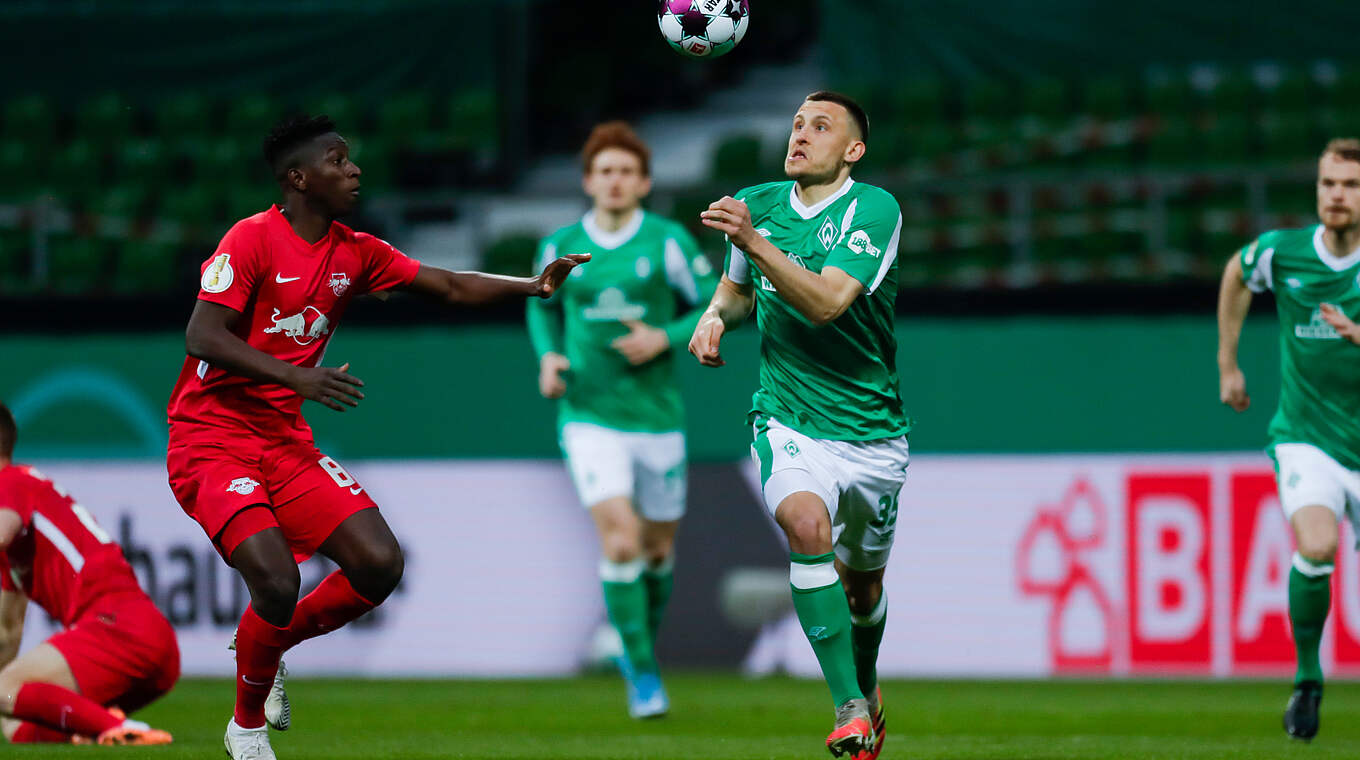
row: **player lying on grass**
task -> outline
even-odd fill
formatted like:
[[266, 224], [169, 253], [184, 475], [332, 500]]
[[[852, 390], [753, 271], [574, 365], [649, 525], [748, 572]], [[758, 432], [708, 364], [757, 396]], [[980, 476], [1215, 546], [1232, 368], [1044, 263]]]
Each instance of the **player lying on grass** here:
[[[167, 461], [170, 485], [184, 511], [200, 525], [226, 562], [242, 575], [251, 597], [236, 634], [236, 706], [224, 739], [230, 757], [272, 760], [264, 705], [271, 692], [282, 697], [277, 677], [282, 653], [302, 641], [339, 628], [380, 604], [395, 588], [403, 572], [402, 550], [369, 494], [341, 465], [318, 450], [300, 408], [306, 398], [341, 412], [363, 399], [362, 382], [343, 366], [321, 367], [323, 353], [348, 304], [357, 295], [399, 288], [429, 296], [456, 307], [482, 306], [510, 298], [547, 297], [588, 254], [551, 261], [537, 277], [519, 278], [443, 270], [420, 264], [374, 236], [354, 231], [336, 220], [356, 207], [362, 172], [349, 157], [349, 147], [328, 117], [298, 118], [280, 124], [265, 139], [264, 152], [282, 193], [282, 203], [234, 224], [202, 268], [201, 288], [186, 331], [186, 360], [168, 407], [170, 427]], [[298, 561], [317, 552], [340, 566], [300, 602]], [[275, 729], [287, 728], [290, 710], [273, 713]]]
[[657, 717], [669, 711], [669, 701], [661, 681], [654, 647], [671, 589], [674, 538], [685, 509], [687, 480], [683, 409], [674, 370], [674, 347], [687, 341], [703, 308], [676, 309], [677, 294], [688, 304], [706, 303], [717, 284], [712, 267], [682, 225], [642, 209], [641, 202], [651, 188], [649, 149], [627, 124], [612, 121], [595, 127], [583, 148], [584, 188], [594, 203], [582, 220], [554, 232], [540, 246], [540, 260], [545, 263], [564, 253], [594, 251], [591, 265], [576, 270], [553, 299], [529, 301], [527, 317], [531, 340], [540, 359], [539, 386], [543, 397], [559, 399], [559, 439], [579, 496], [596, 524], [602, 548], [600, 571], [606, 610], [624, 645], [620, 667], [626, 681], [629, 714], [637, 718]]
[[[125, 717], [168, 692], [180, 676], [179, 651], [173, 628], [142, 589], [119, 547], [82, 506], [31, 467], [11, 463], [17, 432], [11, 412], [0, 402], [0, 717], [5, 738], [14, 743], [92, 742], [104, 745], [145, 745], [170, 743], [170, 734]], [[29, 600], [62, 624], [64, 630], [18, 656]]]
[[1345, 516], [1360, 528], [1360, 360], [1356, 345], [1356, 331], [1348, 315], [1360, 314], [1360, 140], [1340, 139], [1329, 142], [1319, 159], [1316, 191], [1317, 211], [1322, 224], [1266, 232], [1231, 257], [1223, 274], [1218, 305], [1220, 401], [1241, 413], [1250, 405], [1245, 378], [1237, 362], [1238, 340], [1254, 292], [1274, 291], [1281, 334], [1281, 389], [1278, 408], [1270, 423], [1268, 452], [1275, 461], [1280, 505], [1293, 530], [1296, 547], [1288, 583], [1289, 612], [1297, 659], [1294, 687], [1282, 720], [1287, 734], [1306, 741], [1317, 734], [1323, 685], [1319, 648], [1331, 601], [1331, 577], [1339, 538], [1338, 521]]
[[754, 186], [714, 202], [701, 216], [703, 223], [726, 234], [732, 245], [725, 273], [688, 346], [703, 366], [723, 366], [719, 345], [724, 334], [746, 320], [754, 307], [761, 339], [760, 383], [749, 415], [765, 504], [789, 540], [792, 592], [797, 616], [821, 666], [836, 709], [836, 723], [825, 743], [833, 754], [871, 760], [881, 753], [885, 725], [875, 668], [888, 605], [882, 582], [893, 540], [899, 497], [908, 465], [908, 420], [899, 393], [894, 307], [901, 214], [896, 200], [882, 189], [852, 180], [851, 171], [864, 156], [870, 126], [862, 108], [854, 100], [834, 92], [810, 94], [794, 116], [784, 170], [790, 180]]

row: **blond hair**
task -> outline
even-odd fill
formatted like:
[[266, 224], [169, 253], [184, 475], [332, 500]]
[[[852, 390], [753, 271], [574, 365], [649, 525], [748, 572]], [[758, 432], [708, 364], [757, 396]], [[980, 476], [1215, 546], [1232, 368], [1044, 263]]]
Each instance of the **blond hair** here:
[[1360, 162], [1360, 139], [1354, 138], [1334, 138], [1328, 142], [1320, 156], [1324, 157], [1332, 153], [1342, 160]]

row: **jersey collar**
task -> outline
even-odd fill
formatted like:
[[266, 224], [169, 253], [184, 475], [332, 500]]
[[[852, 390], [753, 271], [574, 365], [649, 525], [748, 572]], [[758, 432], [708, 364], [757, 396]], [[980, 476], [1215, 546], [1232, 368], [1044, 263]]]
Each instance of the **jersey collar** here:
[[1323, 240], [1325, 225], [1318, 225], [1313, 236], [1313, 243], [1315, 251], [1321, 261], [1334, 271], [1340, 272], [1351, 268], [1360, 262], [1360, 247], [1343, 257], [1338, 257], [1329, 251]]
[[826, 209], [830, 205], [848, 192], [854, 183], [853, 178], [847, 177], [842, 186], [829, 196], [813, 206], [807, 206], [800, 200], [797, 194], [797, 181], [791, 183], [790, 192], [790, 204], [792, 208], [802, 219], [807, 220], [812, 218]]
[[324, 249], [329, 246], [330, 242], [336, 233], [337, 222], [333, 220], [325, 235], [313, 244], [300, 237], [292, 227], [288, 219], [283, 213], [280, 204], [272, 204], [268, 213], [285, 236], [308, 254]]
[[635, 210], [633, 216], [619, 229], [613, 232], [607, 232], [600, 228], [596, 222], [596, 216], [593, 210], [589, 212], [583, 217], [582, 224], [587, 235], [595, 245], [608, 250], [616, 249], [628, 242], [637, 234], [643, 222], [644, 212], [640, 208]]

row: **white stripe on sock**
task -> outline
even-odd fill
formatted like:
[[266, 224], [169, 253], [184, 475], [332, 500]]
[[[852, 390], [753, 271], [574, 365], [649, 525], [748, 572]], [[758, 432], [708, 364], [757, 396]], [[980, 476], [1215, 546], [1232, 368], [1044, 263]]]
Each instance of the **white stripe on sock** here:
[[601, 559], [599, 566], [600, 577], [604, 582], [619, 583], [631, 583], [638, 580], [645, 567], [645, 561], [640, 558], [632, 561], [620, 563], [613, 562], [607, 559]]
[[794, 562], [790, 562], [790, 583], [795, 589], [804, 590], [817, 589], [839, 582], [839, 577], [831, 560], [820, 564], [806, 564]]
[[1314, 578], [1327, 576], [1333, 573], [1334, 569], [1334, 564], [1316, 564], [1301, 555], [1297, 551], [1293, 555], [1292, 563], [1294, 568], [1307, 577]]
[[886, 590], [881, 591], [879, 601], [873, 609], [868, 615], [859, 615], [851, 611], [851, 620], [853, 625], [864, 627], [874, 626], [880, 623], [884, 618], [886, 614], [887, 604], [887, 599]]

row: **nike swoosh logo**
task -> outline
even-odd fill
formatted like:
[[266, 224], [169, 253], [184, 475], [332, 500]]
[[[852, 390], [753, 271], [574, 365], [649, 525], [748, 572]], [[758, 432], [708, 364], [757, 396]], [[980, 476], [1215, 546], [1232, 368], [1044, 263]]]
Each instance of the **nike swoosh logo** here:
[[276, 274], [275, 282], [279, 284], [283, 284], [301, 279], [300, 276], [285, 278], [279, 273]]
[[247, 684], [253, 686], [260, 687], [268, 685], [272, 685], [272, 680], [258, 683], [251, 680], [247, 676], [242, 675], [241, 680]]

